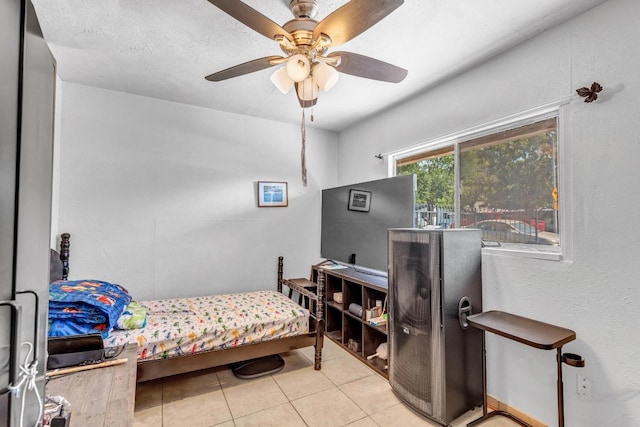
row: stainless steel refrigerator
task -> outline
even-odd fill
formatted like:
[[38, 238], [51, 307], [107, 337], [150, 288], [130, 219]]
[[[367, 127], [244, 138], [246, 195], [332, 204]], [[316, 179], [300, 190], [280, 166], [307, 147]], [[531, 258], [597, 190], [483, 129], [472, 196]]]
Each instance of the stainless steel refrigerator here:
[[482, 405], [482, 332], [467, 325], [465, 316], [482, 310], [481, 269], [481, 231], [466, 229], [436, 230], [411, 229], [391, 229], [388, 233], [389, 267], [389, 341], [390, 350], [389, 380], [393, 390], [406, 404], [423, 415], [445, 425], [474, 407]]
[[[0, 134], [0, 426], [18, 426], [22, 420], [24, 426], [33, 426], [39, 420], [44, 394], [44, 380], [46, 360], [46, 340], [51, 222], [55, 64], [42, 35], [34, 9], [30, 1], [20, 0], [0, 0]], [[11, 393], [9, 389], [22, 383], [20, 393]], [[32, 374], [26, 378], [19, 365]]]

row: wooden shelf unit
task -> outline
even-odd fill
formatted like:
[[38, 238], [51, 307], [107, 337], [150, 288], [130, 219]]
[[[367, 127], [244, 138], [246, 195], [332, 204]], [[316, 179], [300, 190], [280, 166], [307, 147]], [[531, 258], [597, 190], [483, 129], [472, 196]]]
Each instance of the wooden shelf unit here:
[[[347, 266], [337, 269], [331, 268], [332, 263], [315, 265], [312, 270], [312, 279], [316, 283], [320, 274], [325, 274], [326, 303], [325, 308], [325, 336], [349, 351], [354, 356], [384, 377], [388, 379], [388, 360], [383, 360], [376, 357], [368, 361], [366, 357], [375, 354], [378, 347], [381, 343], [387, 342], [387, 325], [379, 326], [372, 326], [365, 318], [366, 310], [375, 306], [376, 300], [384, 301], [387, 296], [388, 288], [387, 277], [378, 272], [362, 269], [355, 266]], [[349, 312], [349, 306], [353, 303], [362, 306], [362, 316]], [[349, 348], [349, 340], [357, 340], [360, 344], [360, 350], [356, 352]], [[342, 292], [342, 303], [334, 301], [334, 294]]]

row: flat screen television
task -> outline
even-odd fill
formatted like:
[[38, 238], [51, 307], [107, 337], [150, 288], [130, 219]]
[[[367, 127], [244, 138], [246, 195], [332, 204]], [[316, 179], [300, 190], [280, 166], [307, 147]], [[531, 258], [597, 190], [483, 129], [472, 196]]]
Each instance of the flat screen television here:
[[386, 273], [388, 268], [387, 233], [388, 228], [414, 228], [416, 175], [403, 175], [322, 190], [321, 253], [322, 258], [357, 265]]

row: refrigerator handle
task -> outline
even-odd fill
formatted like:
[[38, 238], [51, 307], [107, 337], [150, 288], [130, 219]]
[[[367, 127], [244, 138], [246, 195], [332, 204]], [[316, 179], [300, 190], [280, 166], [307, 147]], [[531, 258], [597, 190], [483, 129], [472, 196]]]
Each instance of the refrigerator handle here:
[[[15, 382], [18, 376], [19, 366], [18, 354], [19, 350], [19, 335], [20, 306], [14, 301], [0, 301], [0, 307], [7, 306], [11, 308], [11, 319], [10, 324], [11, 328], [10, 349], [10, 356], [9, 365], [10, 369], [9, 376], [9, 385], [12, 386]], [[2, 389], [2, 393], [6, 392]]]
[[31, 290], [26, 290], [22, 291], [19, 291], [15, 294], [30, 294], [34, 296], [35, 302], [35, 312], [34, 323], [33, 342], [32, 340], [33, 346], [33, 359], [31, 363], [37, 362], [38, 358], [38, 347], [37, 342], [39, 337], [38, 333], [39, 311], [39, 295], [35, 291]]

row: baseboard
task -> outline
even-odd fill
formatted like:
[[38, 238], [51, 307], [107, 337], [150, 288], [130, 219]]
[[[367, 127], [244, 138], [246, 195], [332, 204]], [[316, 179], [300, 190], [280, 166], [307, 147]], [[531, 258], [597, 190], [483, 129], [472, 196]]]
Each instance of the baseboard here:
[[510, 413], [535, 427], [548, 427], [548, 425], [541, 422], [522, 412], [517, 409], [510, 406], [500, 401], [492, 396], [488, 395], [487, 398], [487, 405], [490, 410], [496, 410], [505, 411]]

